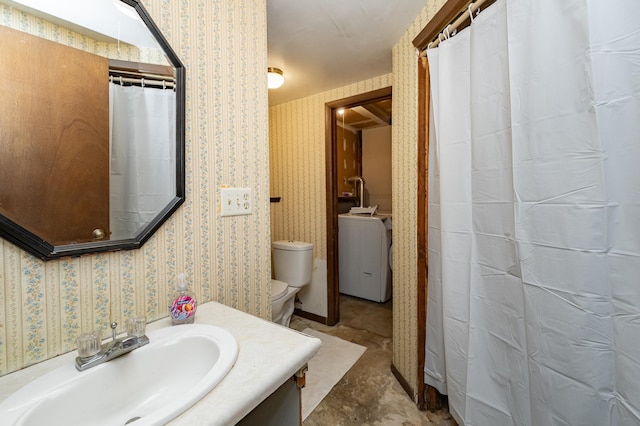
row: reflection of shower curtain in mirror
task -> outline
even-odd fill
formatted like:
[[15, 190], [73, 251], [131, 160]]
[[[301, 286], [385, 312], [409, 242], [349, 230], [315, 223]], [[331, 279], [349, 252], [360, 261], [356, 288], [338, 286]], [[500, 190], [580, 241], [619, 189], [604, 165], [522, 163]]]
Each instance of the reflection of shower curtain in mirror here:
[[176, 99], [174, 91], [134, 86], [123, 86], [110, 82], [111, 174], [110, 185], [111, 239], [119, 239], [132, 238], [154, 219], [176, 194], [175, 172], [176, 168], [175, 151], [176, 151], [175, 108]]

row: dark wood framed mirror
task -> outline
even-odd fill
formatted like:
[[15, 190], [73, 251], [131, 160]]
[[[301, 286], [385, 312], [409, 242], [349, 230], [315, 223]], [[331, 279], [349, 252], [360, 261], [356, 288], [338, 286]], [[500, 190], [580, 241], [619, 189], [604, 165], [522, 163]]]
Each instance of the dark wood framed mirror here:
[[42, 260], [100, 252], [136, 249], [142, 246], [185, 200], [185, 68], [140, 2], [136, 0], [69, 0], [62, 2], [35, 0], [0, 0], [0, 236]]

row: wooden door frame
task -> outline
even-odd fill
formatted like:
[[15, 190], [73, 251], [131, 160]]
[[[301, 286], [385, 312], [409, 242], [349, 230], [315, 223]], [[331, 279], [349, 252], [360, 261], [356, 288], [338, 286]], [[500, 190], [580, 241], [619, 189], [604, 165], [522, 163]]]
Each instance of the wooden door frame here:
[[364, 104], [392, 98], [392, 86], [325, 103], [325, 127], [326, 203], [327, 251], [327, 311], [326, 324], [330, 326], [335, 325], [340, 319], [339, 306], [339, 282], [338, 259], [338, 201], [336, 161], [337, 157], [337, 145], [334, 141], [336, 133], [336, 110], [340, 108], [349, 108]]
[[441, 397], [433, 387], [427, 386], [424, 382], [425, 352], [426, 346], [427, 301], [428, 293], [428, 179], [429, 124], [430, 93], [429, 70], [427, 57], [419, 57], [417, 62], [418, 84], [418, 127], [417, 150], [418, 154], [417, 165], [418, 170], [417, 183], [417, 320], [417, 336], [418, 340], [417, 349], [417, 404], [419, 409], [423, 410], [428, 409], [433, 410], [441, 407], [442, 401]]

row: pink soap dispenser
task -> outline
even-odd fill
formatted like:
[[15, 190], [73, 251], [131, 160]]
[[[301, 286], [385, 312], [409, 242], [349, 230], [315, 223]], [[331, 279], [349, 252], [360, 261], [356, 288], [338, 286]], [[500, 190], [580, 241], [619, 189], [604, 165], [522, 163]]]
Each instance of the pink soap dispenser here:
[[177, 276], [178, 283], [177, 286], [177, 290], [172, 298], [170, 298], [169, 307], [169, 314], [171, 319], [172, 325], [191, 324], [194, 322], [197, 306], [197, 302], [195, 296], [188, 288], [186, 280], [186, 274], [182, 273]]

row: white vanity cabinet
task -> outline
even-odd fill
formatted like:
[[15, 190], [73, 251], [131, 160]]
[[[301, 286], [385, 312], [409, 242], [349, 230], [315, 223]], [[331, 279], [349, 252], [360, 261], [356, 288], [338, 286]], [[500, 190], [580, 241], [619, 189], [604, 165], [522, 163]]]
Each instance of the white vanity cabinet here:
[[295, 376], [286, 382], [237, 424], [239, 426], [293, 426], [302, 424], [301, 411], [301, 388], [299, 384], [299, 378]]

